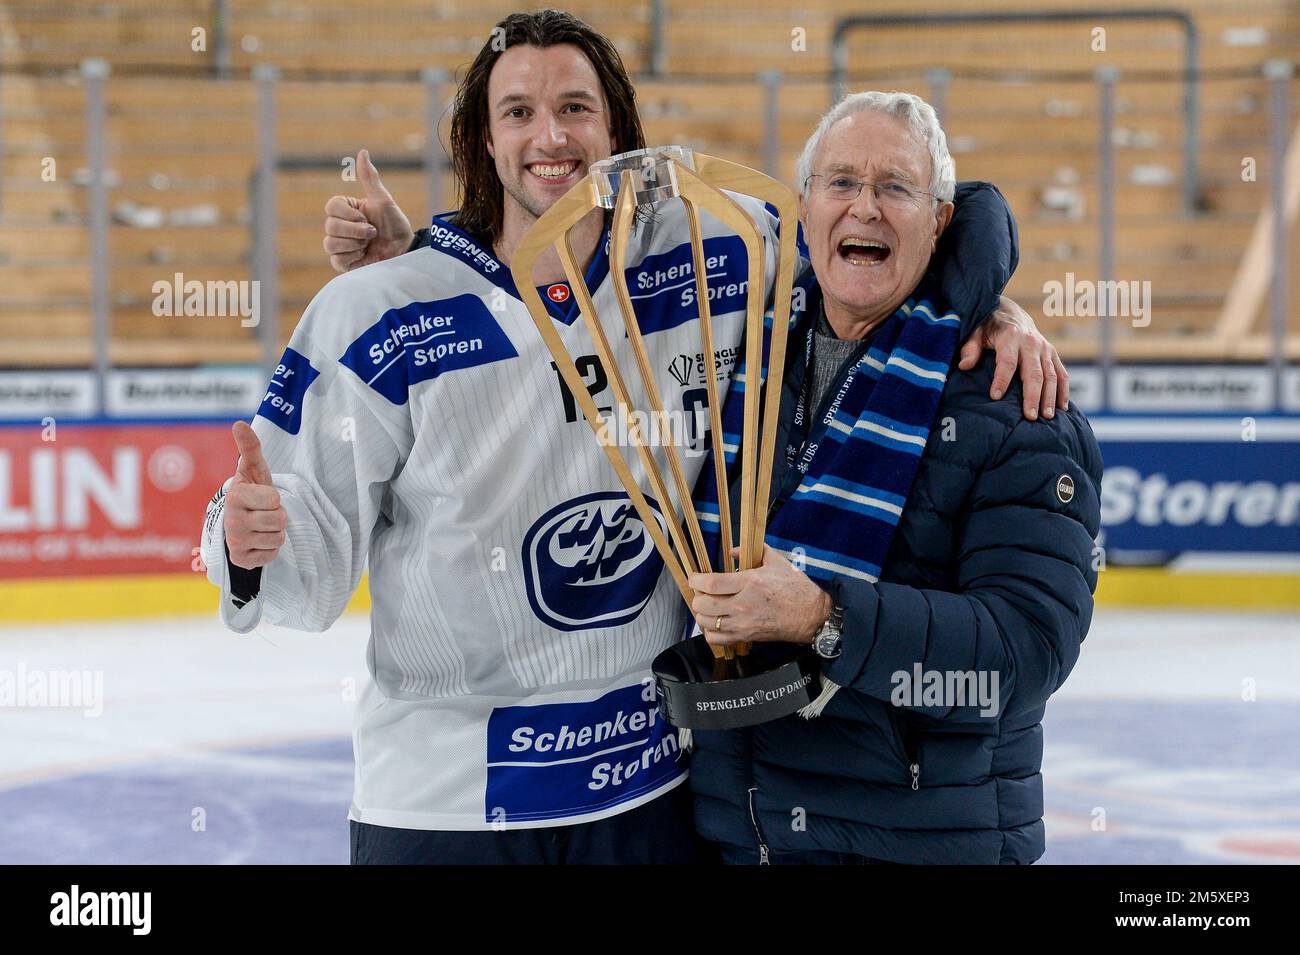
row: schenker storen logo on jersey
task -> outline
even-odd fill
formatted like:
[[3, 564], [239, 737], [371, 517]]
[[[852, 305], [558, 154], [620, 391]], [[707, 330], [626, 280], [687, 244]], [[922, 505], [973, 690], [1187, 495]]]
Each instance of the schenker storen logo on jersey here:
[[[651, 598], [663, 566], [652, 539], [625, 492], [599, 492], [568, 500], [544, 513], [525, 534], [522, 552], [528, 598], [536, 616], [549, 626], [568, 631], [620, 626], [635, 619]], [[649, 501], [659, 515], [657, 502]]]

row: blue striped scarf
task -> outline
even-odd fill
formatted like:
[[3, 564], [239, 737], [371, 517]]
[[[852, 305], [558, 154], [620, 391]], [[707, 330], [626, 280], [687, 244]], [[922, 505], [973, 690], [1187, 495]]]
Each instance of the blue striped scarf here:
[[[879, 327], [870, 347], [833, 394], [821, 419], [800, 430], [801, 415], [815, 415], [819, 409], [805, 407], [801, 397], [790, 434], [808, 433], [806, 443], [777, 448], [773, 495], [789, 461], [801, 473], [799, 484], [767, 528], [766, 541], [823, 586], [839, 575], [876, 583], [919, 466], [938, 407], [960, 332], [960, 317], [931, 303], [943, 299], [921, 288]], [[743, 358], [734, 373], [723, 411], [723, 446], [729, 473], [733, 471], [742, 428], [744, 392], [749, 382]], [[710, 457], [703, 466], [695, 501], [715, 570], [721, 566], [718, 503]], [[810, 321], [807, 341], [791, 336], [787, 347], [810, 350], [816, 321]], [[771, 316], [769, 312], [763, 352], [767, 361]], [[805, 275], [799, 284], [807, 286], [812, 279]]]

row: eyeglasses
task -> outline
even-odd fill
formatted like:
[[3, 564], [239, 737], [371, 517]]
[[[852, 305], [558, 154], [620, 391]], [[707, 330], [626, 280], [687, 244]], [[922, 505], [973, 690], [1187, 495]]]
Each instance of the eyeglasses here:
[[882, 206], [902, 210], [914, 209], [922, 204], [922, 197], [939, 198], [932, 194], [912, 187], [897, 180], [884, 180], [876, 182], [861, 181], [843, 174], [811, 174], [805, 182], [805, 188], [809, 180], [818, 180], [818, 191], [826, 197], [838, 201], [856, 201], [865, 186], [871, 186], [875, 201]]

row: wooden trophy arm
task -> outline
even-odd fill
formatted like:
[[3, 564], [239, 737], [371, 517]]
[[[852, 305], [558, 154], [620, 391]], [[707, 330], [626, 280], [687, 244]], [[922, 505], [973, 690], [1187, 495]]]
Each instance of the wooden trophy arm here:
[[[694, 594], [688, 584], [686, 571], [663, 532], [656, 513], [641, 490], [617, 444], [605, 438], [606, 426], [582, 376], [565, 346], [533, 282], [533, 267], [548, 248], [555, 246], [587, 326], [591, 329], [605, 367], [613, 373], [616, 369], [593, 305], [568, 239], [569, 230], [599, 205], [592, 181], [588, 177], [562, 197], [525, 233], [513, 255], [510, 268], [517, 289], [554, 359], [562, 377], [604, 450], [687, 605], [691, 604]], [[637, 439], [638, 449], [641, 453], [652, 483], [663, 480], [647, 447]], [[619, 387], [616, 397], [630, 408], [625, 387]], [[674, 521], [666, 521], [672, 533]], [[665, 498], [664, 507], [671, 507]]]

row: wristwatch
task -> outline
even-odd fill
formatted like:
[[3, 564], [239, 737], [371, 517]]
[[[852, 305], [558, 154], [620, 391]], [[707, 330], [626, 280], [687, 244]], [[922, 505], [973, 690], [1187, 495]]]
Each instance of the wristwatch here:
[[818, 656], [825, 660], [833, 660], [841, 654], [842, 644], [842, 626], [845, 609], [833, 603], [831, 613], [826, 621], [814, 636], [812, 646]]

